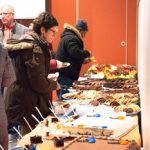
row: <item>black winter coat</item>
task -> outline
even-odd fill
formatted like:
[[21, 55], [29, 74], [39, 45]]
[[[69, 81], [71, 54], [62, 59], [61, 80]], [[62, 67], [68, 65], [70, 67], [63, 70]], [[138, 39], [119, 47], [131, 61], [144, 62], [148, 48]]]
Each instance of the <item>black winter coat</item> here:
[[63, 62], [69, 62], [71, 65], [68, 67], [60, 69], [59, 72], [60, 76], [65, 76], [71, 79], [76, 80], [78, 79], [82, 64], [83, 64], [84, 59], [90, 56], [90, 53], [86, 50], [84, 50], [84, 47], [83, 42], [81, 38], [81, 36], [77, 29], [69, 25], [67, 25], [63, 33], [61, 34], [61, 38], [59, 44], [56, 55], [56, 59], [57, 59]]
[[33, 33], [27, 36], [26, 39], [18, 40], [10, 40], [6, 47], [7, 48], [12, 59], [13, 64], [15, 69], [16, 76], [16, 80], [8, 89], [5, 102], [8, 121], [13, 122], [20, 124], [26, 124], [22, 117], [25, 117], [29, 123], [33, 126], [37, 123], [31, 116], [31, 114], [33, 114], [40, 120], [42, 119], [35, 109], [37, 106], [43, 116], [45, 117], [50, 114], [49, 105], [49, 94], [51, 91], [56, 89], [56, 82], [52, 80], [48, 80], [47, 78], [49, 69], [50, 55], [48, 50], [47, 43], [43, 41], [39, 38], [37, 34]]

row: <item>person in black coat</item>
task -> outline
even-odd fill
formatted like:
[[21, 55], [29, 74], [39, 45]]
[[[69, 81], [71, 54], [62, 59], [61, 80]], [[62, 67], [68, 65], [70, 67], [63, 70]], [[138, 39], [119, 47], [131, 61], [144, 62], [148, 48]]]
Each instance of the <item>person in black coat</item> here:
[[56, 59], [61, 61], [64, 62], [69, 62], [70, 64], [70, 66], [60, 69], [59, 70], [59, 74], [58, 81], [61, 86], [61, 88], [57, 93], [59, 99], [63, 99], [61, 95], [65, 93], [68, 92], [63, 89], [66, 87], [71, 87], [74, 81], [78, 79], [82, 65], [85, 61], [85, 60], [87, 61], [91, 54], [90, 53], [88, 50], [84, 50], [84, 44], [82, 38], [84, 37], [88, 30], [87, 22], [84, 20], [80, 20], [82, 19], [78, 20], [75, 26], [72, 26], [68, 24], [65, 24], [65, 28], [61, 36], [57, 51], [56, 55]]

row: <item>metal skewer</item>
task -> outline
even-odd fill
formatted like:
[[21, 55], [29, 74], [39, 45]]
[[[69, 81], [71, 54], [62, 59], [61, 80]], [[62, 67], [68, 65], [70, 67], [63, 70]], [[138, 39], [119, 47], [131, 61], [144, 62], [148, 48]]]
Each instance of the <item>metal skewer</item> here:
[[[18, 134], [21, 138], [23, 137], [19, 131], [14, 127], [13, 126], [14, 129]], [[25, 146], [23, 146], [25, 150], [27, 150], [29, 149]]]
[[23, 118], [30, 129], [32, 131], [33, 130], [29, 123], [24, 116]]
[[36, 116], [32, 114], [31, 115], [40, 125], [41, 122], [36, 118], [38, 117], [34, 117]]
[[45, 119], [38, 108], [39, 107], [35, 107], [37, 111], [43, 120]]

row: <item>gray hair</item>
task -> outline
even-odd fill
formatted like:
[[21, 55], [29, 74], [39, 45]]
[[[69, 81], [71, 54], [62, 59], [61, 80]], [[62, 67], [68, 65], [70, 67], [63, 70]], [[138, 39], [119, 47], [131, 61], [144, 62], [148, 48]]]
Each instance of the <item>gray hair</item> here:
[[13, 13], [15, 13], [14, 7], [12, 5], [8, 4], [4, 5], [0, 8], [0, 12], [1, 11], [4, 9], [5, 9], [10, 12]]

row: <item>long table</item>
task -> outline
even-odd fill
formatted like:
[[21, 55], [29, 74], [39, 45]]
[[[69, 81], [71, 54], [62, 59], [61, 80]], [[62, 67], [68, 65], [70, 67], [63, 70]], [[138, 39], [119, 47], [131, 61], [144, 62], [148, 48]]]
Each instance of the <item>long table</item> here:
[[[43, 140], [43, 143], [39, 144], [37, 144], [38, 149], [41, 150], [64, 150], [62, 149], [71, 150], [83, 149], [98, 150], [100, 149], [105, 150], [125, 150], [127, 146], [128, 145], [112, 144], [108, 144], [108, 141], [103, 139], [96, 139], [96, 143], [91, 144], [84, 142], [80, 142], [74, 141], [76, 142], [69, 141], [65, 142], [65, 146], [60, 148], [55, 148], [52, 140]], [[135, 140], [140, 146], [141, 140], [139, 131], [139, 127], [137, 126], [133, 129], [126, 135], [121, 138], [123, 140]], [[23, 137], [17, 144], [21, 146], [26, 144], [29, 143], [30, 140], [30, 136], [37, 135], [42, 135], [43, 131], [41, 127], [37, 126], [33, 131]], [[134, 118], [136, 122], [137, 120], [137, 116]], [[70, 144], [71, 143], [73, 144]]]

